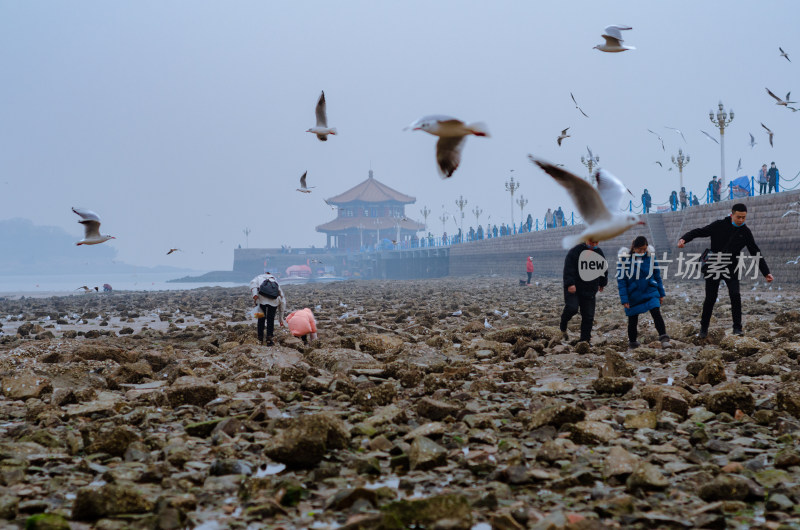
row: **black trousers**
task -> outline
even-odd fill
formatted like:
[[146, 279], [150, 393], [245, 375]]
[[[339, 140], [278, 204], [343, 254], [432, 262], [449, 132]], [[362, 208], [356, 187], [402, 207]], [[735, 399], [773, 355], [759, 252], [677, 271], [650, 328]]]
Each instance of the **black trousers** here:
[[767, 183], [759, 183], [759, 194], [765, 194], [767, 191]]
[[561, 317], [560, 328], [562, 332], [567, 330], [567, 325], [571, 318], [580, 312], [581, 316], [580, 340], [590, 342], [595, 310], [596, 299], [594, 294], [590, 295], [580, 295], [576, 293], [569, 293], [564, 287], [565, 305]]
[[266, 317], [257, 319], [257, 332], [258, 340], [260, 341], [264, 340], [264, 334], [265, 322], [266, 324], [266, 338], [271, 339], [274, 332], [274, 320], [276, 315], [277, 307], [265, 304], [259, 304], [261, 311]]
[[730, 299], [733, 324], [734, 329], [742, 329], [742, 311], [740, 289], [740, 284], [739, 280], [732, 271], [731, 278], [706, 278], [705, 283], [705, 298], [702, 311], [701, 320], [701, 329], [706, 330], [708, 329], [713, 310], [718, 294], [720, 281], [724, 280], [727, 286]]
[[768, 185], [768, 193], [772, 193], [776, 188], [776, 184], [771, 182]]
[[[661, 336], [666, 335], [666, 329], [664, 320], [660, 312], [660, 308], [657, 307], [650, 310], [650, 313], [653, 319], [655, 327], [660, 337]], [[635, 342], [638, 336], [638, 320], [639, 314], [635, 315], [628, 316], [628, 336], [630, 342]]]
[[532, 272], [527, 272], [527, 284], [530, 285], [531, 280], [532, 276]]

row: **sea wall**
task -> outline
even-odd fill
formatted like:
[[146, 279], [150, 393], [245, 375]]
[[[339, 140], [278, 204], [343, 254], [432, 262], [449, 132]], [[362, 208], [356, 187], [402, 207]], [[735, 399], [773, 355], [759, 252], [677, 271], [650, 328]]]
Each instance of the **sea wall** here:
[[[733, 202], [744, 202], [748, 207], [747, 224], [777, 280], [782, 283], [800, 283], [800, 265], [786, 263], [800, 255], [800, 215], [793, 214], [782, 217], [790, 208], [800, 211], [800, 207], [789, 205], [800, 200], [800, 190], [691, 207], [683, 211], [642, 215], [647, 226], [638, 226], [612, 240], [600, 244], [610, 262], [615, 260], [620, 247], [629, 246], [634, 236], [643, 235], [656, 244], [657, 256], [667, 251], [669, 259], [676, 260], [678, 254], [677, 241], [682, 234], [693, 228], [705, 225], [729, 214]], [[581, 233], [583, 224], [450, 246], [449, 274], [453, 276], [484, 274], [525, 277], [525, 261], [527, 256], [533, 256], [536, 276], [554, 277], [561, 275], [566, 251], [562, 247], [562, 239], [567, 235]], [[682, 251], [685, 255], [702, 252], [708, 246], [708, 239], [699, 239], [688, 244]], [[673, 278], [677, 268], [677, 260], [669, 264], [668, 277]]]

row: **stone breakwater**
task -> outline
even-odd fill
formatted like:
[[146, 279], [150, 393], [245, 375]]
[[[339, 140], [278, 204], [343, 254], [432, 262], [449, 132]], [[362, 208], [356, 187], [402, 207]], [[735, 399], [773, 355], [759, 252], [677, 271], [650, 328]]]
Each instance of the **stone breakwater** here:
[[400, 282], [372, 281], [285, 287], [292, 308], [312, 307], [318, 318], [319, 340], [307, 345], [278, 329], [274, 348], [257, 345], [246, 289], [214, 289], [153, 293], [116, 293], [0, 302], [0, 526], [7, 528], [372, 528], [515, 528], [792, 527], [800, 524], [796, 507], [800, 500], [800, 316], [797, 291], [758, 288], [744, 295], [745, 337], [729, 336], [730, 308], [723, 290], [707, 341], [695, 339], [702, 295], [696, 283], [685, 283], [669, 288], [663, 311], [675, 348], [662, 351], [648, 316], [640, 320], [642, 348], [628, 352], [624, 317], [613, 285], [599, 296], [592, 347], [564, 340], [557, 327], [562, 287], [553, 280], [522, 288], [507, 279], [469, 277]]

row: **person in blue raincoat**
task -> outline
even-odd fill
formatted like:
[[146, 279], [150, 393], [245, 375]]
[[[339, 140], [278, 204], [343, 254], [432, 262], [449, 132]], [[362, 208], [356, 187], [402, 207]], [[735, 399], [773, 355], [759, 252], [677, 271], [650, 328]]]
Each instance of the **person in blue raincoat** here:
[[619, 250], [618, 261], [617, 280], [620, 299], [628, 319], [628, 328], [629, 348], [634, 349], [641, 345], [637, 340], [638, 334], [638, 315], [649, 311], [653, 319], [655, 327], [658, 333], [662, 348], [671, 348], [670, 338], [666, 331], [665, 323], [660, 311], [661, 302], [665, 296], [665, 292], [660, 271], [655, 258], [655, 249], [648, 245], [647, 239], [643, 236], [639, 236], [634, 239], [630, 250], [623, 248]]

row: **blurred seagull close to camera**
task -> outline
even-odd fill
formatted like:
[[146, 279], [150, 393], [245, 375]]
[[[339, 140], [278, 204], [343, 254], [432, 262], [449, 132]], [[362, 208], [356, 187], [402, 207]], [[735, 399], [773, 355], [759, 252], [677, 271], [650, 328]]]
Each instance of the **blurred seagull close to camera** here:
[[719, 141], [717, 140], [708, 133], [702, 130], [700, 131], [710, 140], [718, 144], [719, 144]]
[[297, 188], [297, 192], [298, 191], [302, 193], [311, 193], [311, 189], [316, 187], [311, 185], [310, 189], [307, 185], [307, 171], [303, 173], [303, 174], [300, 178], [300, 188]]
[[479, 122], [467, 124], [458, 119], [442, 115], [431, 115], [420, 118], [403, 129], [420, 130], [439, 137], [436, 148], [436, 157], [439, 170], [442, 178], [449, 178], [459, 166], [463, 147], [467, 135], [483, 136], [488, 138], [489, 134], [485, 124]]
[[89, 210], [83, 209], [77, 209], [73, 207], [72, 211], [81, 217], [81, 221], [77, 221], [84, 226], [84, 238], [75, 244], [78, 245], [91, 245], [100, 244], [111, 239], [115, 239], [115, 237], [108, 235], [101, 235], [99, 231], [101, 223], [99, 216], [95, 213]]
[[567, 134], [567, 130], [568, 131], [570, 127], [566, 127], [557, 138], [557, 143], [560, 147], [563, 139], [571, 137], [571, 136]]
[[568, 249], [587, 239], [602, 241], [610, 239], [623, 233], [634, 226], [646, 224], [631, 212], [619, 212], [619, 204], [625, 192], [631, 193], [615, 176], [603, 169], [598, 169], [593, 176], [597, 189], [582, 178], [545, 161], [528, 154], [531, 163], [539, 167], [566, 189], [587, 226], [580, 234], [565, 237], [562, 242], [563, 248]]
[[317, 103], [315, 110], [316, 120], [316, 126], [306, 130], [306, 132], [316, 134], [318, 139], [321, 141], [327, 141], [327, 135], [337, 135], [337, 128], [329, 128], [327, 125], [326, 101], [324, 91], [322, 91]]
[[627, 51], [628, 50], [634, 50], [637, 48], [630, 46], [626, 46], [622, 44], [624, 40], [622, 37], [621, 31], [634, 29], [632, 27], [617, 25], [606, 26], [604, 33], [600, 36], [604, 37], [605, 43], [593, 47], [593, 49], [598, 49], [599, 51], [611, 53]]

